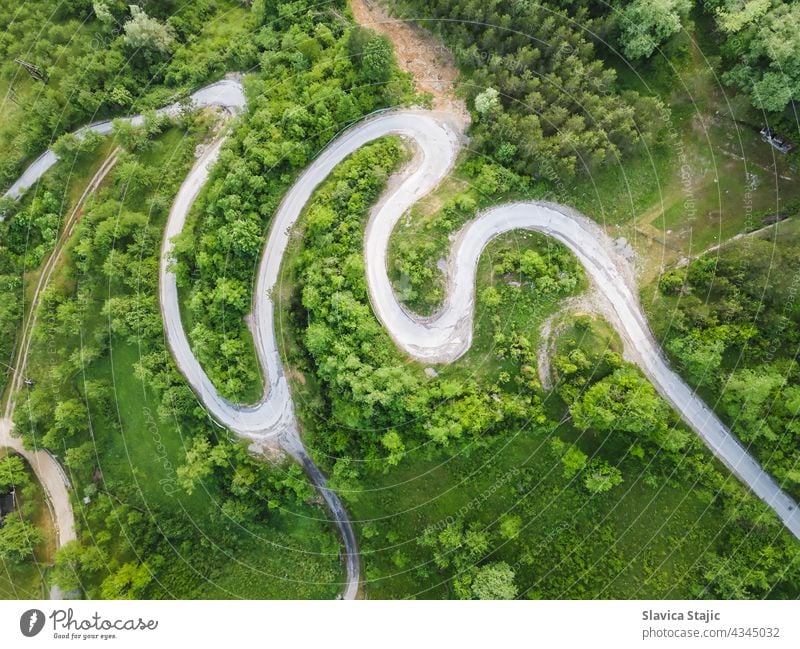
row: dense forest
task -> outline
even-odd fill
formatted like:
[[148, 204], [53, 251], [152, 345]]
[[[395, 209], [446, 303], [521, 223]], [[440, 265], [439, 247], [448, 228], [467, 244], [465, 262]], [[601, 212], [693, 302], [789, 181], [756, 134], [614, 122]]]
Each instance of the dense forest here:
[[553, 181], [588, 172], [657, 140], [660, 132], [659, 114], [666, 109], [655, 99], [630, 92], [622, 96], [616, 85], [616, 73], [596, 56], [596, 49], [588, 36], [594, 28], [595, 19], [584, 3], [578, 3], [568, 14], [555, 3], [449, 0], [418, 2], [406, 0], [400, 4], [410, 16], [425, 15], [425, 25], [440, 33], [453, 52], [467, 78], [465, 86], [478, 120], [471, 133], [478, 150], [520, 173]]
[[800, 88], [798, 72], [800, 5], [776, 0], [712, 0], [700, 3], [683, 0], [546, 1], [402, 0], [390, 4], [393, 11], [439, 34], [452, 51], [465, 78], [463, 88], [477, 121], [472, 130], [476, 148], [496, 161], [529, 176], [563, 181], [576, 173], [592, 173], [602, 165], [636, 157], [663, 140], [669, 110], [664, 101], [650, 93], [625, 89], [617, 83], [617, 69], [632, 70], [646, 82], [653, 69], [647, 60], [661, 61], [676, 53], [669, 41], [693, 28], [693, 19], [709, 16], [715, 29], [711, 36], [720, 53], [711, 60], [719, 64], [719, 75], [725, 84], [744, 93], [755, 112], [745, 114], [748, 120], [770, 121], [789, 133], [797, 133], [793, 110]]

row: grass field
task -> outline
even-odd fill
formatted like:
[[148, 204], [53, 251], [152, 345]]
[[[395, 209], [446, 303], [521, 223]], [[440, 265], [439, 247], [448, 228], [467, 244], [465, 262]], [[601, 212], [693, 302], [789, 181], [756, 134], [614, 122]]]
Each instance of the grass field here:
[[[693, 564], [713, 542], [722, 520], [708, 505], [703, 494], [692, 492], [690, 484], [650, 486], [637, 479], [637, 471], [622, 471], [626, 481], [619, 492], [601, 497], [583, 499], [568, 484], [547, 451], [547, 438], [520, 431], [510, 431], [507, 437], [477, 452], [467, 449], [455, 456], [444, 455], [438, 459], [411, 458], [388, 474], [376, 473], [364, 476], [371, 490], [349, 504], [354, 518], [362, 522], [359, 528], [370, 598], [453, 597], [449, 585], [416, 542], [428, 526], [437, 526], [460, 511], [469, 510], [471, 521], [479, 521], [483, 529], [496, 530], [505, 517], [520, 516], [524, 522], [517, 538], [505, 540], [487, 559], [504, 560], [517, 567], [517, 583], [529, 589], [525, 594], [532, 597], [682, 598], [692, 596]], [[520, 470], [503, 489], [495, 487], [515, 470]]]
[[[548, 434], [527, 429], [509, 429], [503, 435], [479, 445], [469, 444], [435, 454], [421, 449], [389, 471], [366, 471], [363, 477], [364, 490], [347, 503], [358, 526], [366, 570], [367, 595], [375, 598], [454, 597], [450, 573], [436, 568], [428, 552], [417, 543], [428, 528], [439, 529], [461, 514], [497, 539], [483, 561], [505, 561], [513, 566], [522, 597], [573, 598], [592, 597], [651, 598], [696, 596], [698, 562], [706, 549], [713, 547], [719, 530], [725, 523], [718, 509], [710, 506], [711, 495], [694, 484], [669, 476], [669, 467], [659, 467], [667, 474], [656, 479], [629, 457], [627, 445], [620, 440], [581, 433], [566, 422]], [[611, 458], [622, 471], [624, 483], [607, 494], [591, 497], [565, 476], [549, 451], [549, 441], [554, 435], [576, 444], [586, 455]], [[603, 322], [595, 322], [586, 334], [567, 329], [559, 338], [557, 348], [565, 349], [575, 344], [591, 353], [619, 344]], [[522, 519], [517, 533], [507, 538], [502, 531], [505, 520]], [[553, 393], [547, 398], [553, 415], [563, 412], [564, 406]]]

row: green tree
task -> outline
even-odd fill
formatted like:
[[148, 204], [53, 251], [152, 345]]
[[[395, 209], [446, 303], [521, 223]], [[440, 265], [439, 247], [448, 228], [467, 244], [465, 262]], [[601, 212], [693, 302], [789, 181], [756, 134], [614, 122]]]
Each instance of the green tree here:
[[489, 87], [475, 97], [475, 110], [483, 117], [489, 117], [500, 109], [499, 93], [496, 89]]
[[144, 590], [152, 580], [152, 572], [146, 563], [129, 562], [124, 564], [116, 571], [103, 580], [101, 587], [101, 594], [103, 599], [136, 599], [140, 598]]
[[25, 463], [21, 456], [14, 454], [10, 454], [0, 460], [0, 493], [4, 493], [15, 487], [22, 488], [30, 482]]
[[623, 482], [623, 480], [620, 470], [604, 461], [593, 460], [590, 464], [588, 469], [584, 477], [584, 484], [589, 491], [594, 494], [599, 494], [604, 493]]
[[621, 6], [622, 15], [620, 19], [621, 29], [619, 40], [625, 54], [630, 59], [648, 58], [656, 48], [681, 29], [683, 20], [692, 8], [692, 0], [633, 0]]
[[21, 562], [32, 555], [36, 546], [43, 540], [44, 536], [42, 532], [31, 523], [25, 520], [17, 513], [11, 513], [4, 518], [2, 527], [0, 527], [0, 558], [15, 563]]
[[505, 562], [496, 562], [479, 567], [473, 579], [471, 588], [473, 597], [480, 600], [511, 600], [516, 598], [518, 590], [514, 582], [515, 574], [512, 568]]
[[176, 469], [178, 483], [190, 496], [198, 484], [212, 475], [215, 468], [225, 466], [228, 462], [229, 451], [226, 444], [212, 445], [206, 437], [198, 436], [193, 439], [191, 445], [186, 454], [185, 463]]
[[140, 7], [136, 5], [130, 5], [131, 18], [124, 24], [125, 42], [129, 47], [137, 50], [142, 49], [164, 55], [169, 53], [173, 47], [174, 37], [170, 27], [151, 17]]
[[724, 0], [717, 8], [716, 15], [717, 27], [727, 39], [723, 52], [730, 69], [722, 76], [725, 82], [738, 87], [747, 92], [754, 107], [773, 112], [780, 112], [790, 103], [800, 98], [800, 4], [795, 2], [787, 3], [780, 0]]
[[392, 46], [387, 37], [382, 35], [370, 39], [364, 47], [362, 57], [362, 67], [364, 78], [371, 83], [382, 83], [388, 81], [394, 68], [394, 56]]
[[405, 446], [399, 433], [395, 430], [389, 430], [381, 439], [382, 445], [389, 451], [389, 455], [386, 460], [388, 466], [392, 466], [397, 464], [401, 461], [405, 454]]

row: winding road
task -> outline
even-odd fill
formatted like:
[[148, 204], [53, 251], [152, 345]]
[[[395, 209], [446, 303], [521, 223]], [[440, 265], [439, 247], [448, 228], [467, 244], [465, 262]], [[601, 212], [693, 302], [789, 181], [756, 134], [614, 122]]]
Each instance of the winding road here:
[[[76, 538], [75, 519], [69, 493], [71, 486], [68, 476], [59, 462], [48, 450], [39, 448], [32, 450], [25, 448], [21, 439], [13, 435], [13, 418], [17, 392], [21, 389], [34, 329], [38, 318], [38, 307], [41, 295], [51, 279], [64, 245], [70, 239], [87, 197], [97, 189], [116, 162], [117, 152], [116, 148], [97, 171], [64, 223], [56, 245], [42, 267], [21, 332], [0, 424], [0, 447], [8, 447], [26, 459], [33, 470], [45, 493], [57, 535], [56, 546], [60, 547]], [[174, 117], [188, 104], [195, 107], [220, 106], [236, 111], [246, 105], [241, 84], [233, 80], [223, 80], [199, 90], [190, 96], [186, 104], [175, 103], [156, 111], [156, 114]], [[33, 162], [2, 197], [17, 200], [58, 161], [58, 155], [49, 148]], [[90, 131], [105, 135], [112, 133], [114, 123], [110, 120], [93, 123], [74, 132], [78, 138]], [[143, 124], [144, 116], [137, 116], [119, 118], [135, 125]], [[50, 598], [60, 598], [60, 589], [53, 587]]]
[[[211, 143], [199, 157], [179, 191], [170, 212], [163, 242], [160, 269], [160, 301], [167, 341], [177, 365], [213, 418], [257, 448], [277, 443], [302, 464], [333, 513], [345, 542], [347, 577], [343, 598], [355, 598], [360, 580], [357, 540], [339, 497], [326, 487], [325, 479], [303, 447], [275, 335], [272, 295], [292, 228], [315, 189], [343, 159], [367, 143], [388, 135], [400, 135], [414, 146], [416, 153], [411, 163], [393, 177], [379, 203], [372, 209], [365, 234], [366, 275], [373, 309], [397, 345], [411, 357], [427, 363], [452, 363], [471, 346], [477, 264], [482, 251], [495, 236], [516, 229], [536, 230], [564, 243], [579, 259], [606, 305], [605, 311], [623, 339], [628, 357], [633, 359], [656, 388], [723, 463], [760, 498], [771, 507], [795, 537], [800, 538], [800, 514], [797, 507], [696, 394], [669, 367], [644, 318], [629, 262], [616, 252], [613, 243], [596, 223], [564, 205], [541, 202], [509, 203], [483, 211], [457, 234], [448, 262], [446, 302], [437, 314], [422, 319], [399, 304], [387, 275], [388, 240], [399, 218], [449, 173], [464, 141], [459, 128], [447, 113], [412, 109], [379, 113], [352, 126], [332, 141], [295, 182], [276, 212], [258, 269], [250, 326], [265, 379], [265, 392], [258, 404], [237, 405], [221, 397], [194, 356], [181, 322], [176, 279], [170, 268], [171, 239], [181, 231], [192, 206], [219, 155], [224, 136]], [[219, 105], [234, 113], [246, 105], [238, 82], [228, 81], [203, 89], [201, 105]]]
[[[370, 298], [375, 313], [397, 345], [415, 359], [429, 363], [449, 363], [460, 357], [471, 345], [476, 271], [481, 252], [494, 237], [515, 229], [531, 229], [551, 236], [569, 247], [584, 266], [624, 342], [627, 356], [634, 359], [655, 387], [724, 464], [760, 498], [770, 506], [796, 538], [800, 538], [800, 514], [797, 507], [696, 394], [669, 367], [642, 314], [631, 267], [596, 223], [566, 206], [540, 202], [503, 204], [485, 211], [459, 231], [448, 261], [446, 302], [440, 312], [424, 319], [406, 310], [396, 298], [387, 273], [388, 242], [395, 225], [408, 208], [438, 185], [452, 168], [463, 139], [448, 114], [421, 110], [399, 110], [381, 113], [356, 124], [331, 142], [295, 182], [276, 212], [258, 269], [252, 316], [248, 319], [265, 379], [265, 394], [257, 404], [245, 406], [233, 404], [221, 397], [193, 355], [181, 322], [175, 278], [169, 270], [169, 239], [180, 232], [191, 207], [220, 151], [221, 139], [214, 143], [197, 162], [181, 189], [170, 214], [161, 262], [161, 301], [168, 341], [180, 369], [216, 420], [256, 444], [276, 440], [308, 468], [309, 461], [301, 443], [287, 381], [283, 371], [274, 330], [274, 305], [270, 295], [276, 284], [290, 232], [316, 187], [325, 180], [339, 162], [368, 142], [389, 135], [401, 135], [413, 144], [417, 152], [411, 165], [393, 178], [388, 189], [372, 211], [365, 232], [365, 264]], [[337, 497], [317, 482], [341, 525], [351, 527]], [[358, 575], [349, 571], [345, 597], [356, 594]], [[355, 546], [345, 548], [350, 559], [355, 554]]]

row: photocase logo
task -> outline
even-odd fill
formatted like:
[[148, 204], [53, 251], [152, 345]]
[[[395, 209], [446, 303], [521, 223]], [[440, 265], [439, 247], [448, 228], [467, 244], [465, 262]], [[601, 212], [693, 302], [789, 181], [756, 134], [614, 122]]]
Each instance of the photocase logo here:
[[43, 629], [45, 622], [45, 616], [43, 612], [37, 609], [31, 609], [24, 612], [20, 619], [20, 629], [23, 635], [27, 637], [34, 637]]

